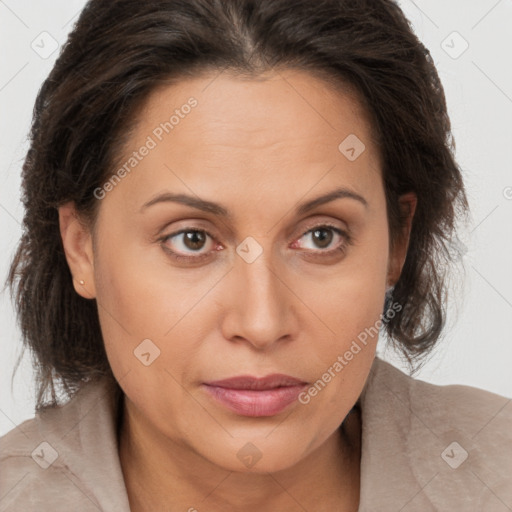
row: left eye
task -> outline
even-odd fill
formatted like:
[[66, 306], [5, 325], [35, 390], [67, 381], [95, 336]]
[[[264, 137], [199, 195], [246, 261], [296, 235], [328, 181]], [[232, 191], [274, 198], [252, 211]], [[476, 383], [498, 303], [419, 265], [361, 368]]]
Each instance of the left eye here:
[[343, 240], [344, 233], [344, 232], [337, 228], [331, 226], [325, 225], [327, 226], [318, 226], [306, 232], [301, 238], [308, 236], [311, 241], [315, 244], [317, 244], [317, 247], [310, 247], [313, 249], [325, 249], [329, 247], [335, 237], [333, 233], [335, 234]]

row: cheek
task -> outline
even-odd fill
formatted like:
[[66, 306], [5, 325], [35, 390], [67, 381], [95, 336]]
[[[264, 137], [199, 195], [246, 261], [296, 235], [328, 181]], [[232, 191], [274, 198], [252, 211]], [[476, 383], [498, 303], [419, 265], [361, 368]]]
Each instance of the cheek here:
[[[321, 410], [346, 412], [345, 409], [351, 407], [361, 391], [373, 361], [382, 323], [388, 254], [387, 225], [382, 225], [358, 240], [358, 245], [353, 247], [350, 255], [334, 276], [321, 282], [311, 283], [308, 305], [322, 320], [324, 325], [329, 327], [329, 335], [323, 338], [310, 333], [307, 339], [315, 339], [322, 342], [313, 344], [308, 349], [308, 359], [315, 369], [315, 383], [303, 397], [303, 403], [321, 417]], [[328, 332], [319, 322], [315, 322], [318, 331]], [[305, 288], [302, 293], [308, 293]]]
[[95, 274], [98, 293], [99, 311], [103, 310], [104, 323], [115, 330], [121, 330], [135, 338], [144, 338], [159, 337], [170, 328], [177, 309], [184, 295], [179, 282], [169, 280], [165, 273], [165, 268], [160, 260], [158, 264], [154, 261], [158, 248], [148, 245], [144, 245], [123, 224], [100, 234], [98, 242], [99, 250], [95, 259]]
[[303, 352], [311, 372], [310, 386], [306, 389], [299, 400], [308, 413], [309, 421], [314, 424], [317, 438], [322, 439], [334, 430], [341, 422], [360, 395], [374, 359], [382, 322], [383, 298], [381, 282], [383, 278], [377, 273], [375, 276], [379, 285], [369, 279], [358, 279], [359, 275], [353, 274], [341, 283], [344, 287], [332, 301], [323, 300], [326, 307], [322, 318], [332, 332], [326, 337], [316, 336], [314, 331], [310, 331]]
[[110, 239], [102, 244], [95, 264], [98, 310], [102, 332], [109, 361], [117, 376], [133, 370], [138, 374], [144, 367], [140, 359], [141, 354], [150, 353], [151, 369], [144, 378], [167, 370], [180, 381], [186, 367], [196, 351], [201, 339], [197, 334], [201, 325], [212, 326], [206, 320], [206, 312], [210, 312], [206, 296], [219, 277], [210, 275], [193, 283], [166, 265], [160, 254], [158, 264], [154, 261], [149, 261], [159, 249], [126, 244], [121, 254], [111, 249], [120, 246], [120, 240]]
[[155, 340], [156, 346], [161, 344], [157, 341], [165, 327], [165, 311], [168, 304], [166, 298], [158, 296], [159, 292], [155, 287], [155, 277], [152, 273], [152, 269], [141, 261], [140, 251], [134, 249], [129, 234], [124, 233], [119, 227], [111, 228], [108, 233], [100, 232], [100, 237], [97, 242], [98, 249], [95, 255], [94, 267], [97, 295], [98, 313], [108, 358], [113, 369], [120, 368], [125, 372], [132, 368], [134, 364], [140, 365], [134, 354], [136, 347], [145, 339]]
[[389, 251], [388, 246], [387, 225], [385, 222], [362, 233], [348, 250], [346, 257], [339, 265], [326, 272], [325, 276], [320, 283], [311, 283], [314, 287], [308, 296], [315, 301], [315, 310], [326, 315], [326, 323], [331, 326], [333, 331], [340, 334], [342, 339], [356, 335], [362, 330], [374, 323], [382, 312], [384, 301]]

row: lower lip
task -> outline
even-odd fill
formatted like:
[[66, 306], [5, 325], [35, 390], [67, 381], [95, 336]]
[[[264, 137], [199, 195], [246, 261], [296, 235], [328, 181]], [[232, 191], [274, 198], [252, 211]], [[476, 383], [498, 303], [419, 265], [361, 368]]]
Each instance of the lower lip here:
[[265, 390], [246, 390], [226, 388], [215, 386], [205, 385], [206, 390], [219, 402], [232, 411], [240, 415], [253, 417], [272, 416], [276, 415], [283, 411], [298, 398], [299, 394], [306, 388], [306, 385], [289, 386]]

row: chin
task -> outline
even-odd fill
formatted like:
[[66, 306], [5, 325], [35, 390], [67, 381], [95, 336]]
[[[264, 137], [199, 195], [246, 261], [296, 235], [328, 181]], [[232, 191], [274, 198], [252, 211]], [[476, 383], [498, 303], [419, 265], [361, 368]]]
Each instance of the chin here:
[[241, 473], [265, 474], [279, 472], [287, 469], [298, 463], [306, 454], [307, 446], [302, 447], [298, 444], [295, 436], [285, 435], [279, 439], [264, 435], [257, 438], [248, 436], [235, 438], [229, 438], [229, 442], [223, 446], [217, 444], [214, 448], [210, 445], [203, 448], [197, 452], [213, 464], [226, 470]]

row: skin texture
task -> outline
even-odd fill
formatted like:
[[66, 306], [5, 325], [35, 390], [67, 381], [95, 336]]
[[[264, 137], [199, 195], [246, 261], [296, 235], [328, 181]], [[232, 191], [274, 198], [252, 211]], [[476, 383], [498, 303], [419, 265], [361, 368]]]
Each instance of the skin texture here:
[[[401, 242], [390, 253], [385, 198], [377, 149], [372, 142], [367, 117], [354, 96], [336, 90], [308, 73], [288, 70], [267, 74], [264, 80], [243, 80], [225, 73], [189, 79], [154, 91], [138, 115], [139, 122], [127, 146], [125, 162], [170, 115], [194, 96], [199, 104], [159, 141], [146, 157], [103, 198], [94, 232], [78, 221], [72, 202], [60, 207], [61, 233], [76, 292], [86, 298], [96, 298], [109, 363], [126, 396], [120, 440], [120, 456], [132, 510], [298, 510], [358, 510], [361, 419], [355, 414], [349, 415], [344, 433], [339, 428], [362, 391], [375, 355], [376, 335], [306, 406], [296, 401], [283, 412], [271, 417], [248, 418], [227, 410], [203, 390], [202, 382], [242, 375], [262, 376], [281, 372], [314, 384], [365, 329], [375, 325], [381, 316], [386, 286], [397, 282], [406, 255], [410, 225], [417, 200], [413, 193], [400, 198], [410, 220]], [[222, 204], [232, 214], [230, 219], [173, 202], [161, 202], [140, 211], [145, 203], [163, 191], [186, 194]], [[297, 216], [297, 205], [344, 186], [366, 198], [367, 206], [351, 198], [337, 199]], [[356, 134], [367, 149], [353, 162], [337, 148], [349, 134]], [[133, 353], [144, 339], [150, 339], [161, 354], [147, 367]], [[247, 236], [254, 238], [263, 252], [250, 264], [235, 251]], [[183, 228], [205, 230], [211, 235], [193, 245], [182, 234], [162, 240]], [[236, 454], [249, 442], [262, 458], [248, 468]], [[350, 243], [328, 227], [319, 239], [311, 230], [326, 224], [350, 233]], [[164, 247], [180, 254], [202, 259], [187, 263], [174, 260]], [[346, 242], [345, 252], [327, 254]]]

